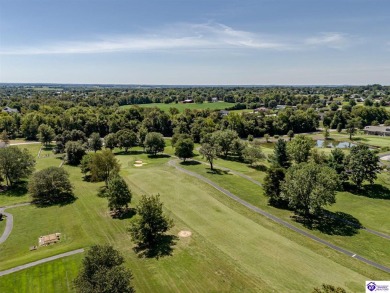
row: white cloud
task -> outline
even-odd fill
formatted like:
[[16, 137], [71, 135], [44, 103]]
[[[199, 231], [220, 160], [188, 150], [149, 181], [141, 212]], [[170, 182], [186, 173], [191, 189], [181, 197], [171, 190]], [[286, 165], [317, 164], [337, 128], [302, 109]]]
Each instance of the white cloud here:
[[324, 46], [337, 49], [341, 49], [346, 47], [349, 43], [349, 41], [346, 35], [341, 33], [334, 32], [331, 32], [327, 33], [322, 33], [322, 34], [318, 36], [312, 37], [306, 39], [305, 42], [307, 45], [318, 46]]
[[3, 48], [0, 52], [1, 55], [33, 55], [56, 54], [89, 54], [98, 53], [121, 52], [165, 50], [180, 50], [237, 49], [270, 50], [295, 50], [309, 47], [315, 47], [324, 46], [334, 48], [341, 48], [347, 44], [347, 39], [345, 35], [338, 33], [325, 33], [319, 36], [309, 38], [292, 42], [284, 42], [282, 38], [276, 36], [272, 37], [235, 29], [226, 25], [215, 23], [207, 23], [205, 24], [176, 24], [175, 26], [167, 27], [157, 32], [134, 35], [118, 36], [104, 36], [98, 39], [78, 42], [62, 42], [31, 47], [11, 48], [7, 49]]

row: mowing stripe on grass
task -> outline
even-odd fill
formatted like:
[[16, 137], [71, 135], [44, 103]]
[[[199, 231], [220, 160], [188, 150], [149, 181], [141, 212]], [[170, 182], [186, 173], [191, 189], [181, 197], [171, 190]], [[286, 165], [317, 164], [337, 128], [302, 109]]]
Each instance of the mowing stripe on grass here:
[[64, 253], [50, 257], [46, 258], [33, 262], [19, 266], [3, 271], [0, 271], [0, 276], [8, 275], [9, 274], [25, 269], [41, 264], [52, 261], [58, 259], [84, 252], [84, 249], [79, 249], [75, 250]]
[[372, 261], [333, 244], [296, 227], [273, 215], [257, 207], [252, 205], [233, 194], [232, 193], [216, 184], [212, 181], [196, 173], [189, 171], [178, 166], [177, 165], [175, 159], [168, 162], [169, 165], [174, 167], [180, 171], [197, 178], [207, 183], [216, 189], [238, 202], [255, 212], [260, 214], [290, 229], [313, 240], [323, 244], [327, 246], [332, 249], [342, 253], [348, 256], [356, 258], [365, 263], [375, 267], [383, 271], [390, 273], [390, 268]]

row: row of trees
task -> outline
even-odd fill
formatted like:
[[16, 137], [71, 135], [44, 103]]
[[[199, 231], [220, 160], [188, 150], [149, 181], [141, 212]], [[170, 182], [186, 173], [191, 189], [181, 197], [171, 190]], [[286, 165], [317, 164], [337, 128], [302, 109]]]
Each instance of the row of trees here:
[[277, 206], [288, 207], [305, 216], [308, 217], [317, 213], [321, 210], [323, 206], [335, 203], [335, 195], [337, 190], [341, 188], [341, 183], [351, 180], [358, 188], [361, 188], [363, 182], [367, 181], [372, 184], [380, 171], [379, 160], [378, 156], [365, 145], [360, 145], [352, 147], [349, 155], [345, 155], [343, 151], [339, 149], [332, 150], [331, 154], [328, 156], [313, 149], [313, 140], [306, 136], [297, 135], [289, 144], [282, 139], [278, 140], [274, 147], [274, 153], [271, 158], [272, 166], [267, 170], [267, 174], [264, 181], [264, 189], [266, 194], [269, 198], [269, 204]]

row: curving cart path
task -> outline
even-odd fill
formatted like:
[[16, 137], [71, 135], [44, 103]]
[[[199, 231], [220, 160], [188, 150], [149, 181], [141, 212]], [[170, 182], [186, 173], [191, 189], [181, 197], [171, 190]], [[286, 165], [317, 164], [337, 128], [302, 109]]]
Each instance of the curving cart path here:
[[365, 258], [322, 239], [307, 232], [269, 213], [245, 201], [233, 194], [227, 190], [221, 187], [212, 181], [198, 174], [182, 168], [176, 164], [176, 160], [170, 160], [167, 164], [176, 168], [176, 169], [193, 177], [197, 178], [202, 181], [210, 185], [227, 196], [245, 206], [255, 212], [262, 215], [271, 220], [279, 224], [298, 233], [324, 245], [334, 250], [344, 254], [351, 257], [355, 258], [361, 261], [385, 272], [390, 273], [390, 268]]
[[13, 208], [23, 206], [29, 205], [32, 203], [20, 203], [22, 204], [17, 204], [10, 206], [0, 207], [0, 213], [4, 214], [6, 217], [6, 226], [2, 236], [0, 236], [0, 244], [1, 244], [6, 241], [10, 234], [13, 228], [13, 218], [12, 214], [5, 212], [5, 209]]

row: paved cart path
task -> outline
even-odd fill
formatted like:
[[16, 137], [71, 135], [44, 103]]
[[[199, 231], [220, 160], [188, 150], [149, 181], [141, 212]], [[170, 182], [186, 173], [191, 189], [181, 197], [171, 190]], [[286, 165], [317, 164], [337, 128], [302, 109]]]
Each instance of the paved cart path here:
[[14, 208], [22, 206], [30, 205], [32, 203], [20, 203], [22, 204], [17, 204], [10, 206], [0, 207], [0, 213], [4, 214], [5, 215], [6, 225], [5, 229], [3, 233], [0, 237], [0, 244], [1, 244], [6, 241], [10, 234], [13, 228], [13, 218], [12, 214], [5, 212], [5, 209]]
[[178, 170], [191, 176], [195, 177], [204, 182], [210, 185], [227, 196], [245, 206], [253, 211], [266, 217], [272, 220], [277, 223], [311, 239], [327, 246], [332, 249], [351, 257], [355, 258], [365, 263], [375, 267], [386, 272], [390, 273], [390, 268], [365, 258], [322, 239], [307, 232], [285, 221], [280, 218], [273, 215], [245, 201], [233, 194], [227, 190], [221, 187], [212, 181], [198, 174], [185, 169], [181, 167], [176, 164], [176, 160], [172, 160], [168, 162], [169, 165], [174, 167]]
[[7, 270], [1, 271], [0, 272], [0, 277], [6, 275], [25, 269], [42, 264], [48, 262], [58, 259], [77, 254], [85, 252], [84, 251], [84, 249], [78, 249], [76, 250], [75, 250], [64, 253], [46, 258], [33, 262], [19, 266]]

